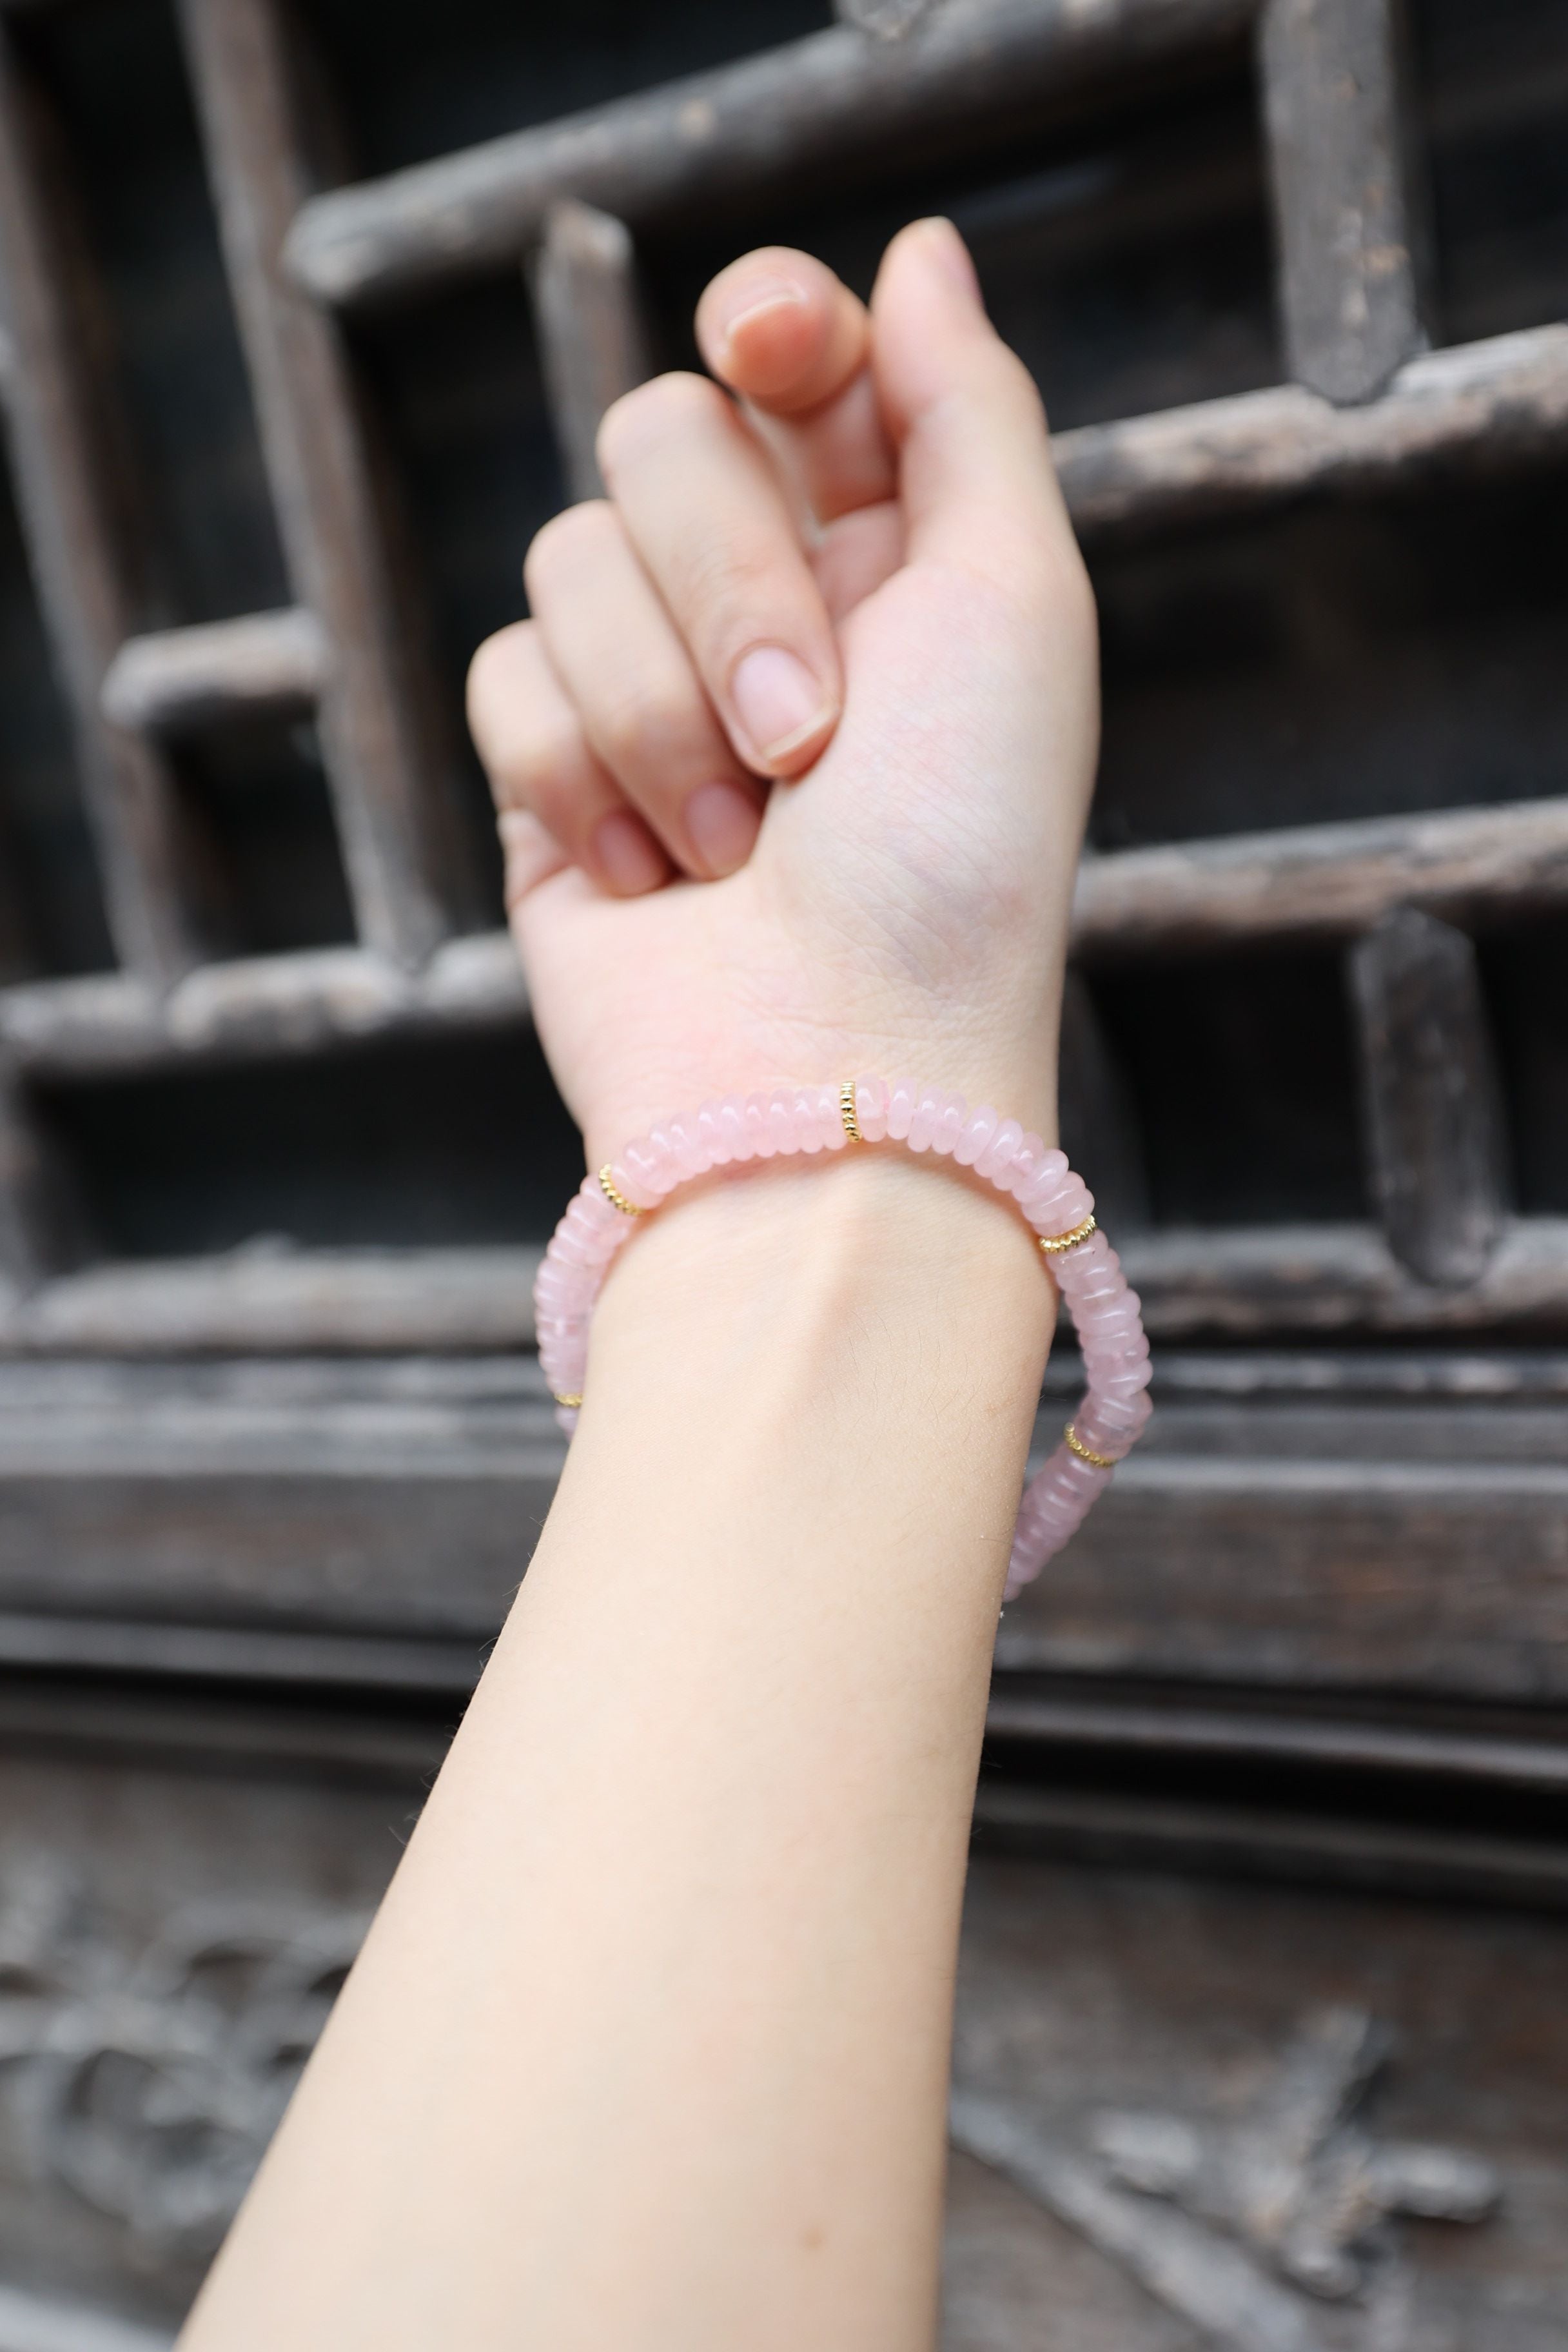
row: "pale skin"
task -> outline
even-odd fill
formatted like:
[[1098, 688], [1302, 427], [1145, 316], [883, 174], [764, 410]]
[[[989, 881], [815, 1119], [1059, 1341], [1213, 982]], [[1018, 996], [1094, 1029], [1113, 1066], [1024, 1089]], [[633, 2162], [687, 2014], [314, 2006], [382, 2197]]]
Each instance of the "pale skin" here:
[[[188, 2352], [920, 2352], [934, 2341], [945, 2091], [958, 1915], [992, 1643], [1053, 1300], [1023, 1221], [954, 1168], [867, 1148], [707, 1179], [647, 1219], [616, 1265], [597, 1312], [582, 1424], [525, 1583], [363, 1954], [182, 2341]], [[931, 221], [894, 240], [868, 310], [811, 257], [773, 248], [734, 263], [704, 293], [698, 336], [711, 375], [660, 378], [610, 412], [600, 449], [609, 496], [546, 527], [526, 567], [531, 615], [480, 649], [470, 679], [470, 722], [497, 793], [512, 920], [550, 1061], [596, 1165], [658, 1116], [727, 1091], [906, 1069], [1050, 1130], [1069, 887], [1095, 762], [1094, 614], [1028, 377], [990, 331], [956, 233]]]

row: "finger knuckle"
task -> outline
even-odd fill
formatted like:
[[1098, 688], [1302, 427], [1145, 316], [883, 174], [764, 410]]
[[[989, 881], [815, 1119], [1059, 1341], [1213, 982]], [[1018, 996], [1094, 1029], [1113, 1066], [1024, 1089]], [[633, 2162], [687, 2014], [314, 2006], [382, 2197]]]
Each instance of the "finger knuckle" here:
[[614, 511], [606, 500], [587, 500], [564, 509], [546, 521], [534, 535], [523, 562], [524, 584], [531, 604], [557, 582], [578, 576], [584, 566], [593, 563], [602, 553], [609, 538], [619, 530]]
[[643, 455], [664, 446], [672, 438], [705, 427], [718, 418], [728, 418], [729, 408], [723, 394], [707, 378], [687, 371], [674, 371], [651, 379], [619, 397], [607, 410], [599, 426], [596, 446], [601, 471], [608, 483]]
[[595, 730], [605, 761], [617, 774], [658, 773], [678, 761], [691, 744], [700, 722], [694, 693], [682, 691], [674, 681], [655, 681], [607, 697]]

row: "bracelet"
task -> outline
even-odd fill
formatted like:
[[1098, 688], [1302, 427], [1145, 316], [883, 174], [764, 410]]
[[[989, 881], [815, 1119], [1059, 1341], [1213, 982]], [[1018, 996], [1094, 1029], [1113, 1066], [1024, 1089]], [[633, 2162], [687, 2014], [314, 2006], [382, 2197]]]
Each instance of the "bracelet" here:
[[971, 1113], [961, 1099], [909, 1080], [862, 1079], [726, 1098], [661, 1122], [584, 1182], [546, 1248], [534, 1289], [539, 1354], [563, 1429], [574, 1429], [585, 1381], [590, 1322], [603, 1280], [636, 1222], [679, 1185], [722, 1164], [890, 1140], [952, 1157], [1018, 1202], [1075, 1325], [1088, 1375], [1086, 1394], [1059, 1446], [1026, 1490], [1015, 1531], [1005, 1598], [1011, 1598], [1065, 1545], [1149, 1420], [1150, 1357], [1138, 1305], [1094, 1216], [1092, 1198], [1062, 1153], [986, 1105]]

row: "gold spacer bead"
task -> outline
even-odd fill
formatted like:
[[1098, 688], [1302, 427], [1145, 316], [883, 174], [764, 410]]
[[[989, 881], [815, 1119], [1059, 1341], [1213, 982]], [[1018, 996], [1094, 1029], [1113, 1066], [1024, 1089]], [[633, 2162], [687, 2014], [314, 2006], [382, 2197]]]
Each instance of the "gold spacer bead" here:
[[1116, 1458], [1091, 1450], [1079, 1437], [1073, 1423], [1069, 1422], [1064, 1428], [1064, 1439], [1070, 1451], [1088, 1465], [1096, 1468], [1109, 1470], [1116, 1467]]
[[615, 1209], [624, 1214], [636, 1217], [644, 1213], [637, 1205], [627, 1199], [612, 1180], [610, 1163], [606, 1163], [598, 1171], [598, 1181], [606, 1199]]
[[556, 1406], [570, 1409], [576, 1409], [582, 1406], [584, 1400], [582, 1395], [556, 1395], [552, 1394]]
[[842, 1082], [839, 1091], [839, 1100], [842, 1122], [847, 1139], [856, 1141], [863, 1140], [858, 1126], [856, 1104], [856, 1085], [854, 1081]]
[[1040, 1249], [1048, 1255], [1058, 1254], [1072, 1248], [1085, 1240], [1096, 1230], [1097, 1221], [1092, 1212], [1078, 1227], [1061, 1235], [1042, 1237], [1037, 1236]]

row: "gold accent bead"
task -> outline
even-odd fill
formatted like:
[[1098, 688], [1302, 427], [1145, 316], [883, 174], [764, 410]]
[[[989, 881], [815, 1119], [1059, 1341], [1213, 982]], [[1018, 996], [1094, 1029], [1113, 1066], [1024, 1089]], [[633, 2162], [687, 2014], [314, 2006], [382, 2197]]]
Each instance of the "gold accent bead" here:
[[1064, 1428], [1064, 1439], [1070, 1451], [1079, 1458], [1094, 1468], [1109, 1470], [1116, 1467], [1116, 1458], [1091, 1450], [1079, 1437], [1073, 1423], [1069, 1422]]
[[838, 1092], [842, 1122], [847, 1139], [856, 1141], [863, 1140], [858, 1125], [856, 1102], [856, 1084], [853, 1080], [843, 1082]]
[[615, 1209], [624, 1214], [634, 1217], [644, 1213], [638, 1205], [631, 1202], [613, 1181], [610, 1163], [606, 1163], [598, 1171], [598, 1181], [606, 1199]]
[[553, 1395], [553, 1401], [557, 1406], [569, 1409], [577, 1409], [582, 1406], [584, 1400], [582, 1394], [569, 1395]]
[[1037, 1236], [1038, 1245], [1047, 1255], [1061, 1253], [1077, 1245], [1085, 1240], [1096, 1230], [1097, 1221], [1092, 1212], [1080, 1224], [1068, 1233], [1055, 1236]]

